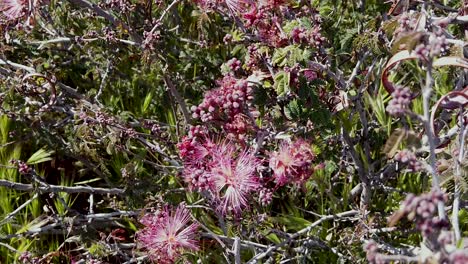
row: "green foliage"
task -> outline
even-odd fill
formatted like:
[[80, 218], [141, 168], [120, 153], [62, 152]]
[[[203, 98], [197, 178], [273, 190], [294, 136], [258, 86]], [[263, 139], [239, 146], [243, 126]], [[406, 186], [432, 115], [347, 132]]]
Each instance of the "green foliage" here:
[[[405, 217], [387, 232], [387, 219], [397, 212], [408, 195], [428, 192], [436, 174], [448, 199], [445, 204], [451, 213], [455, 193], [466, 202], [468, 186], [466, 157], [459, 163], [460, 117], [466, 114], [466, 83], [463, 68], [468, 68], [463, 53], [464, 26], [453, 19], [446, 28], [430, 15], [434, 14], [439, 18], [449, 17], [449, 8], [462, 8], [455, 0], [434, 4], [411, 1], [412, 19], [404, 29], [400, 23], [406, 17], [388, 13], [391, 4], [379, 0], [359, 1], [318, 0], [310, 1], [165, 1], [94, 1], [91, 7], [83, 1], [39, 1], [30, 18], [22, 17], [2, 24], [0, 71], [0, 180], [20, 184], [24, 190], [0, 186], [0, 241], [16, 250], [0, 245], [0, 263], [17, 263], [21, 253], [29, 252], [49, 263], [63, 263], [81, 258], [89, 262], [99, 259], [109, 263], [136, 262], [144, 258], [150, 248], [134, 244], [144, 226], [139, 220], [167, 205], [186, 203], [201, 231], [197, 234], [200, 250], [183, 252], [181, 261], [209, 263], [244, 262], [281, 243], [258, 262], [325, 263], [363, 263], [369, 259], [362, 250], [363, 241], [376, 240], [380, 245], [379, 253], [395, 254], [387, 248], [421, 247], [425, 239]], [[196, 162], [210, 178], [209, 146], [228, 142], [254, 154], [259, 161], [254, 178], [262, 187], [249, 192], [239, 215], [219, 212], [224, 196], [196, 188], [188, 167]], [[283, 153], [277, 169], [270, 160], [283, 144], [304, 138], [313, 153], [309, 160], [298, 160], [302, 153]], [[275, 172], [291, 165], [287, 178], [304, 168], [293, 167], [302, 162], [308, 164], [308, 174], [298, 183], [281, 185], [276, 182]], [[412, 91], [403, 115], [390, 115], [388, 107], [395, 100], [397, 87], [407, 87]], [[402, 150], [411, 150], [424, 169], [416, 172], [394, 157]], [[428, 60], [422, 56], [432, 40], [441, 40], [441, 33], [451, 41]], [[202, 119], [191, 111], [211, 96], [212, 118]], [[229, 94], [236, 86], [223, 87], [228, 79], [248, 81], [246, 94]], [[468, 211], [463, 207], [458, 213], [461, 236], [468, 236]], [[449, 57], [457, 62], [431, 66], [440, 57]], [[269, 203], [261, 201], [260, 193], [266, 190], [273, 194]], [[239, 69], [233, 70], [226, 62], [233, 58], [240, 60]], [[201, 149], [189, 149], [184, 143], [196, 144], [208, 139]], [[187, 158], [188, 153], [204, 156], [194, 162]], [[390, 63], [401, 51], [408, 51], [407, 56]], [[226, 5], [239, 2], [241, 13]], [[269, 3], [261, 9], [242, 6]], [[245, 105], [231, 103], [244, 95]], [[339, 213], [356, 211], [355, 215], [338, 217]], [[308, 233], [295, 234], [315, 223]], [[430, 98], [424, 102], [425, 89], [430, 89]], [[448, 258], [447, 252], [429, 252]], [[51, 187], [63, 186], [60, 191], [51, 191]], [[219, 189], [223, 193], [234, 181]], [[1, 8], [3, 22], [7, 8]], [[428, 133], [435, 138], [430, 146]]]

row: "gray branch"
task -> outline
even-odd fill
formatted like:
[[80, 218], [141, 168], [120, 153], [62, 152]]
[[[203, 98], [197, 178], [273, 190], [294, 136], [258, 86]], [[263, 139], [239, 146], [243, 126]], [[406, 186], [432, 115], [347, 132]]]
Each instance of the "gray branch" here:
[[68, 186], [52, 185], [42, 186], [36, 187], [31, 184], [18, 183], [5, 180], [0, 180], [0, 186], [6, 187], [11, 189], [23, 191], [31, 191], [38, 190], [42, 192], [51, 193], [65, 192], [66, 193], [83, 193], [104, 194], [119, 195], [123, 195], [125, 191], [123, 189], [115, 188], [103, 188], [83, 186], [69, 187]]

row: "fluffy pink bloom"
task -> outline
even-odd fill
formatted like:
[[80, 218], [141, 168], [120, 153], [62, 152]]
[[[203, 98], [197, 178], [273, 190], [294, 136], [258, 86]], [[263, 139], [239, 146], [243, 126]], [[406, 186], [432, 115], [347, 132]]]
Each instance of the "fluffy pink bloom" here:
[[247, 151], [243, 151], [236, 157], [235, 149], [228, 143], [226, 142], [219, 145], [213, 153], [213, 163], [211, 166], [210, 176], [212, 177], [216, 189], [216, 193], [220, 201], [219, 208], [222, 213], [226, 214], [230, 213], [239, 214], [243, 208], [248, 207], [249, 201], [249, 196], [251, 192], [257, 190], [260, 186], [258, 179], [255, 174], [256, 168], [260, 163], [256, 157], [251, 153]]
[[198, 250], [197, 242], [194, 238], [198, 228], [198, 224], [194, 223], [187, 226], [190, 220], [190, 212], [183, 205], [179, 205], [175, 212], [170, 212], [167, 207], [162, 210], [152, 214], [147, 214], [140, 220], [145, 226], [145, 228], [137, 233], [137, 240], [140, 247], [147, 251], [150, 258], [158, 263], [173, 263], [179, 258], [181, 253], [185, 250]]
[[283, 142], [280, 147], [279, 151], [273, 152], [269, 162], [269, 166], [273, 171], [274, 181], [279, 186], [283, 186], [289, 183], [293, 183], [300, 184], [306, 181], [311, 175], [313, 171], [312, 162], [315, 157], [310, 147], [310, 145], [303, 140], [298, 140], [292, 143]]
[[9, 20], [14, 20], [19, 18], [23, 16], [27, 10], [29, 6], [29, 1], [27, 0], [0, 0], [0, 9], [5, 17]]

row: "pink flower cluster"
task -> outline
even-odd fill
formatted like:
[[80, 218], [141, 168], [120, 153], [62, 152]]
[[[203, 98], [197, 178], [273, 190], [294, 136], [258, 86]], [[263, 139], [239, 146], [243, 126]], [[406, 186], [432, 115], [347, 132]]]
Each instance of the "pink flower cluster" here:
[[407, 216], [410, 221], [415, 221], [417, 227], [426, 237], [438, 233], [443, 229], [448, 227], [447, 221], [434, 216], [437, 210], [437, 202], [444, 202], [446, 198], [442, 191], [434, 191], [416, 196], [410, 193], [405, 200], [402, 205], [402, 210]]
[[302, 27], [295, 27], [290, 33], [291, 37], [295, 43], [302, 43], [307, 44], [314, 47], [320, 47], [325, 40], [325, 38], [321, 35], [320, 31], [320, 27], [321, 26], [317, 25], [312, 28], [313, 29], [307, 30], [306, 28]]
[[386, 109], [389, 114], [395, 116], [400, 116], [406, 113], [409, 109], [410, 103], [411, 105], [412, 95], [411, 90], [407, 87], [400, 86], [396, 86], [394, 91], [391, 93], [392, 98], [389, 102], [387, 107]]
[[406, 149], [399, 152], [394, 156], [394, 160], [399, 162], [407, 166], [410, 171], [415, 172], [420, 171], [422, 168], [422, 163], [418, 160], [416, 156], [412, 151]]
[[249, 206], [248, 201], [251, 193], [260, 187], [256, 173], [256, 168], [260, 165], [260, 161], [254, 155], [251, 151], [239, 148], [233, 143], [229, 141], [215, 142], [207, 137], [197, 137], [192, 134], [187, 137], [179, 144], [179, 148], [181, 155], [184, 159], [185, 168], [183, 173], [185, 181], [189, 184], [190, 189], [210, 194], [219, 211], [224, 214], [230, 214], [239, 215], [243, 209]]
[[272, 173], [271, 177], [258, 177], [258, 168], [262, 168], [262, 161], [249, 149], [241, 147], [239, 143], [245, 144], [245, 141], [239, 142], [228, 140], [213, 140], [207, 128], [203, 126], [193, 126], [188, 134], [178, 145], [180, 155], [184, 163], [183, 177], [190, 190], [202, 193], [213, 203], [219, 212], [225, 215], [239, 216], [244, 208], [248, 208], [252, 197], [256, 197], [259, 203], [264, 206], [270, 204], [273, 198], [273, 191], [280, 187], [290, 184], [301, 185], [311, 177], [314, 171], [312, 164], [315, 156], [308, 143], [301, 139], [291, 142], [283, 142], [278, 151], [271, 153], [269, 163]]
[[[271, 0], [266, 3], [264, 2], [259, 2], [251, 6], [250, 10], [243, 15], [245, 22], [245, 26], [252, 29], [259, 37], [262, 42], [273, 47], [281, 47], [290, 43], [289, 39], [292, 39], [296, 43], [303, 43], [315, 47], [319, 47], [326, 39], [321, 35], [320, 18], [319, 16], [313, 16], [313, 26], [310, 30], [304, 27], [296, 27], [290, 32], [290, 36], [287, 36], [282, 29], [283, 24], [290, 19], [283, 14], [286, 14], [294, 12], [290, 4], [285, 1], [281, 1]], [[306, 16], [310, 18], [310, 14], [303, 14], [297, 11], [295, 15], [297, 19], [302, 16]]]
[[180, 256], [184, 250], [198, 250], [198, 246], [195, 237], [198, 227], [196, 223], [189, 224], [191, 216], [189, 210], [183, 205], [179, 205], [175, 211], [175, 212], [169, 210], [167, 206], [161, 210], [151, 213], [145, 215], [140, 221], [145, 227], [136, 234], [137, 242], [139, 247], [146, 251], [151, 260], [161, 264], [170, 263], [174, 263]]
[[243, 112], [247, 106], [248, 102], [253, 99], [251, 93], [252, 91], [247, 82], [243, 80], [238, 80], [231, 76], [225, 76], [221, 82], [220, 88], [212, 90], [206, 93], [203, 102], [198, 107], [192, 106], [193, 118], [199, 118], [203, 122], [219, 120], [225, 120], [232, 119], [235, 115]]
[[226, 64], [229, 68], [232, 71], [230, 72], [235, 72], [239, 70], [240, 69], [242, 64], [241, 61], [236, 58], [232, 58], [232, 59], [226, 62]]

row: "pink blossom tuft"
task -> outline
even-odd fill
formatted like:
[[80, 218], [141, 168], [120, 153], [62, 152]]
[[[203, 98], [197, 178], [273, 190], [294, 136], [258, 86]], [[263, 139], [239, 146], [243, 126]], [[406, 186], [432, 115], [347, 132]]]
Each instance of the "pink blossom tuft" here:
[[175, 212], [171, 212], [167, 207], [162, 210], [155, 213], [145, 215], [140, 221], [145, 225], [145, 228], [137, 233], [137, 240], [139, 247], [147, 251], [150, 259], [159, 263], [173, 263], [179, 258], [181, 253], [185, 250], [191, 250], [195, 251], [199, 249], [195, 237], [198, 227], [197, 223], [193, 223], [187, 226], [190, 220], [190, 212], [183, 205], [179, 205]]
[[26, 12], [28, 7], [28, 1], [26, 0], [1, 0], [0, 3], [0, 9], [7, 20], [14, 20], [19, 18], [25, 15]]
[[255, 155], [248, 150], [242, 149], [232, 141], [228, 140], [220, 141], [216, 141], [206, 137], [200, 138], [196, 140], [189, 135], [179, 146], [180, 151], [184, 161], [184, 168], [183, 175], [184, 179], [188, 184], [190, 190], [201, 191], [209, 194], [221, 213], [239, 215], [243, 209], [249, 206], [249, 199], [252, 191], [255, 191], [261, 186], [256, 175], [256, 169], [261, 163]]
[[215, 153], [210, 174], [214, 181], [217, 195], [219, 196], [220, 204], [220, 211], [225, 214], [233, 213], [236, 214], [240, 214], [243, 208], [248, 207], [249, 201], [248, 199], [251, 192], [257, 190], [260, 186], [257, 177], [255, 176], [256, 168], [260, 165], [258, 159], [251, 153], [245, 150], [236, 157], [235, 149], [230, 146], [228, 142], [220, 145]]
[[274, 180], [277, 186], [283, 186], [289, 183], [302, 184], [312, 175], [313, 171], [312, 162], [315, 157], [310, 148], [310, 145], [303, 140], [298, 140], [292, 143], [284, 142], [281, 145], [279, 151], [272, 153], [269, 163], [270, 167], [273, 171]]

